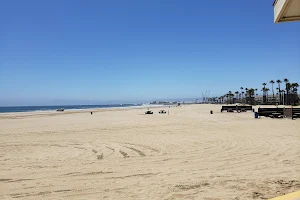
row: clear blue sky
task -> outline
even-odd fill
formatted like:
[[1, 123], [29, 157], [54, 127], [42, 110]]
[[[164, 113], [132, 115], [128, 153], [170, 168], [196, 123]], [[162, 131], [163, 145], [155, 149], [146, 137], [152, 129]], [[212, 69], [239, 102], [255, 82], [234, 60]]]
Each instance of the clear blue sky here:
[[230, 90], [235, 91], [242, 87], [262, 88], [261, 83], [271, 80], [287, 78], [294, 82], [300, 82], [300, 22], [273, 24], [273, 0], [230, 1], [170, 0], [108, 0], [53, 0], [49, 1], [31, 0], [1, 1], [0, 12], [0, 105], [35, 105], [120, 102], [136, 102], [157, 99], [200, 97], [201, 91], [210, 90], [212, 95], [222, 95]]

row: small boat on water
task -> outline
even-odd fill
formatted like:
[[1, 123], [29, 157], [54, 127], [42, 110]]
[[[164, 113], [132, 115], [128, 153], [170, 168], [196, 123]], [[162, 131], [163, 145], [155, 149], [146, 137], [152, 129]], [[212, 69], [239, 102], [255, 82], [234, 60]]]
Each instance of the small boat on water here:
[[64, 111], [64, 108], [60, 108], [55, 111], [62, 112]]

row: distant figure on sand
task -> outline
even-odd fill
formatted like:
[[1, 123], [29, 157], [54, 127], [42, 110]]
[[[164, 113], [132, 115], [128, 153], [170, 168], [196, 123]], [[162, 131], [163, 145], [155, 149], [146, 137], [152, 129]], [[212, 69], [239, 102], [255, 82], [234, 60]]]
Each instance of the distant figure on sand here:
[[91, 112], [91, 116], [93, 113], [94, 112]]

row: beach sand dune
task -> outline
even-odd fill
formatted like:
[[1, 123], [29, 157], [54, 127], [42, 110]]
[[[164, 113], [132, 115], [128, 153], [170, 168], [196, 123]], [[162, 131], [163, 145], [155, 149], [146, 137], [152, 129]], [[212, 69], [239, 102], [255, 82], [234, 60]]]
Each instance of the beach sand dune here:
[[[170, 107], [170, 114], [159, 115], [158, 111], [162, 108], [150, 108], [154, 111], [154, 115], [144, 115], [145, 109], [110, 109], [103, 111], [94, 111], [92, 116], [89, 111], [58, 113], [52, 112], [21, 114], [16, 113], [12, 114], [0, 115], [0, 199], [192, 199], [215, 200], [233, 199], [238, 200], [274, 198], [300, 189], [300, 120], [278, 119], [263, 118], [255, 120], [252, 112], [242, 113], [220, 113], [220, 106], [214, 105], [189, 105], [180, 107]], [[215, 111], [211, 116], [210, 110]]]

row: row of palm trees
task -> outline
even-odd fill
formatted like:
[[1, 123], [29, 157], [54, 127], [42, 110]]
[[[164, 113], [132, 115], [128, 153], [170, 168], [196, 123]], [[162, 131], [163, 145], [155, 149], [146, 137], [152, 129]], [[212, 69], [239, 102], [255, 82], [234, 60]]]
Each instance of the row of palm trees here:
[[233, 100], [235, 97], [235, 101], [239, 101], [241, 103], [246, 103], [246, 101], [250, 101], [248, 102], [253, 103], [254, 99], [252, 98], [259, 95], [257, 93], [258, 89], [250, 88], [251, 89], [245, 88], [245, 91], [243, 87], [242, 87], [240, 88], [241, 92], [237, 91], [233, 93], [234, 92], [230, 91], [226, 94], [221, 96], [218, 98], [220, 103], [226, 103], [224, 102], [230, 103], [234, 103], [234, 100]]
[[[274, 87], [275, 81], [270, 79], [269, 83], [271, 84], [272, 98], [270, 98], [268, 92], [269, 94], [270, 89], [266, 87], [268, 83], [263, 83], [262, 86], [263, 86], [261, 90], [263, 94], [263, 104], [276, 104], [276, 103], [281, 105], [284, 104], [294, 104], [296, 100], [297, 97], [298, 99], [297, 93], [299, 85], [298, 83], [290, 83], [288, 79], [287, 78], [282, 81], [281, 80], [277, 80], [278, 87], [276, 87], [276, 97], [275, 94]], [[226, 94], [219, 97], [214, 97], [209, 99], [213, 102], [222, 103], [234, 103], [234, 102], [254, 104], [255, 101], [256, 103], [255, 96], [257, 99], [258, 95], [258, 89], [256, 88], [246, 88], [240, 87], [240, 91], [238, 91], [234, 92], [230, 91]], [[285, 88], [281, 90], [281, 83], [285, 82]], [[289, 98], [290, 95], [293, 94], [292, 98]]]
[[[271, 84], [272, 88], [272, 102], [276, 101], [276, 99], [278, 99], [278, 101], [277, 101], [280, 105], [283, 104], [290, 104], [293, 102], [289, 102], [289, 98], [285, 98], [285, 96], [287, 97], [291, 94], [297, 94], [298, 89], [297, 89], [299, 86], [299, 84], [295, 82], [296, 83], [290, 83], [290, 82], [286, 77], [283, 81], [283, 82], [279, 79], [275, 82], [278, 84], [278, 87], [276, 87], [276, 97], [275, 96], [274, 87], [275, 81], [271, 80], [268, 82]], [[269, 98], [268, 99], [268, 94], [269, 88], [266, 88], [267, 83], [263, 83], [263, 89], [262, 87], [263, 95], [267, 98], [264, 98], [264, 103], [267, 103]], [[281, 83], [283, 83], [284, 82], [285, 84], [285, 89], [281, 89]], [[287, 100], [286, 101], [286, 102], [283, 101]], [[278, 97], [280, 98], [276, 98]]]

